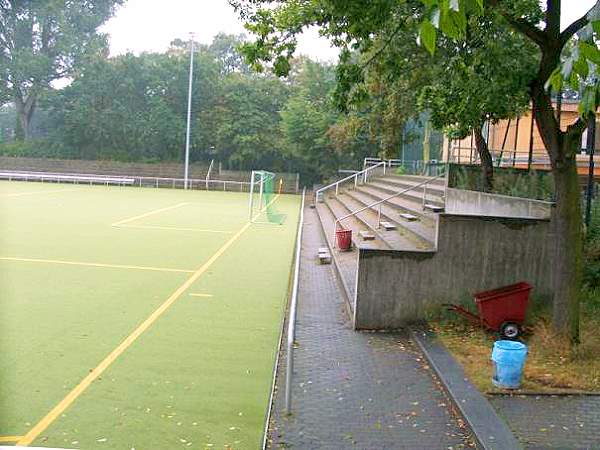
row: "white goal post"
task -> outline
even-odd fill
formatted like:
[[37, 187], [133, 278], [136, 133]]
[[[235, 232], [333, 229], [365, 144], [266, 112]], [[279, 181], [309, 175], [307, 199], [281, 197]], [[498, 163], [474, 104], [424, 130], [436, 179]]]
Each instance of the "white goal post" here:
[[249, 199], [249, 221], [253, 222], [257, 222], [258, 217], [264, 213], [268, 216], [271, 216], [273, 211], [273, 204], [277, 197], [275, 191], [275, 175], [274, 173], [262, 170], [253, 170], [251, 173]]

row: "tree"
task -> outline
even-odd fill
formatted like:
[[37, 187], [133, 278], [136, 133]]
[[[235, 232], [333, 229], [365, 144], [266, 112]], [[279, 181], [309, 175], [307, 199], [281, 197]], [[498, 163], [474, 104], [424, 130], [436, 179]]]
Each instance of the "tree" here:
[[[489, 2], [489, 7], [497, 9], [511, 27], [529, 39], [538, 47], [541, 54], [536, 75], [529, 85], [534, 117], [550, 159], [555, 186], [556, 203], [555, 226], [557, 236], [555, 262], [553, 266], [555, 285], [553, 316], [553, 325], [557, 333], [569, 337], [572, 342], [579, 342], [579, 293], [581, 284], [583, 228], [580, 201], [580, 191], [576, 160], [583, 132], [587, 123], [586, 116], [594, 115], [600, 102], [598, 81], [591, 83], [585, 91], [580, 107], [581, 117], [563, 131], [558, 123], [547, 84], [552, 76], [561, 67], [561, 55], [565, 46], [574, 35], [584, 29], [588, 36], [580, 34], [581, 42], [579, 48], [587, 49], [578, 58], [568, 60], [567, 64], [580, 66], [569, 70], [567, 66], [559, 73], [575, 85], [579, 83], [578, 77], [586, 78], [589, 71], [587, 58], [600, 63], [600, 55], [594, 34], [600, 30], [598, 22], [591, 23], [598, 18], [599, 3], [587, 14], [572, 23], [561, 32], [560, 24], [561, 14], [561, 0], [546, 0], [544, 28], [525, 18], [516, 15], [506, 2], [497, 1]], [[555, 76], [555, 86], [561, 87]]]
[[421, 114], [417, 107], [417, 100], [423, 86], [429, 84], [433, 75], [431, 60], [418, 46], [413, 38], [416, 22], [408, 20], [401, 29], [393, 30], [392, 35], [378, 36], [375, 44], [371, 49], [364, 52], [357, 52], [355, 56], [338, 65], [338, 85], [335, 92], [336, 104], [342, 111], [346, 111], [363, 121], [368, 130], [369, 139], [375, 146], [370, 155], [380, 152], [380, 157], [397, 158], [403, 142], [405, 126], [409, 120], [419, 118]]
[[288, 89], [281, 81], [271, 76], [256, 75], [247, 76], [237, 73], [233, 73], [224, 80], [222, 95], [217, 104], [214, 113], [218, 118], [218, 124], [213, 131], [216, 142], [215, 146], [219, 151], [223, 160], [228, 162], [237, 169], [255, 169], [259, 167], [270, 167], [281, 170], [277, 165], [281, 163], [280, 149], [282, 136], [280, 126], [280, 113], [288, 97]]
[[[399, 2], [392, 0], [352, 0], [345, 2], [334, 0], [316, 0], [308, 4], [304, 2], [277, 3], [273, 8], [263, 7], [274, 2], [263, 0], [230, 0], [247, 22], [247, 28], [258, 36], [256, 42], [244, 48], [245, 53], [258, 69], [265, 63], [272, 65], [276, 73], [285, 73], [290, 65], [285, 65], [295, 49], [297, 36], [305, 26], [316, 25], [321, 26], [321, 32], [343, 48], [342, 57], [348, 54], [350, 47], [364, 52], [372, 49], [377, 36], [385, 32], [393, 34], [406, 21], [418, 17], [420, 21], [418, 39], [432, 55], [437, 49], [438, 28], [446, 38], [461, 42], [465, 35], [469, 17], [481, 15], [485, 9], [494, 10], [503, 17], [502, 27], [518, 32], [538, 48], [539, 56], [531, 61], [537, 68], [535, 76], [528, 85], [535, 121], [551, 161], [556, 197], [555, 225], [557, 239], [553, 266], [555, 285], [553, 305], [553, 328], [557, 334], [568, 338], [574, 343], [579, 341], [579, 295], [581, 275], [582, 228], [576, 156], [587, 116], [594, 115], [600, 101], [598, 80], [585, 84], [580, 110], [582, 117], [563, 131], [557, 121], [548, 86], [552, 85], [556, 91], [564, 82], [576, 87], [584, 83], [595, 65], [600, 63], [600, 50], [597, 45], [600, 35], [600, 1], [587, 13], [560, 31], [561, 0], [548, 0], [544, 2], [543, 20], [539, 21], [534, 11], [538, 0], [430, 0]], [[561, 67], [561, 55], [566, 45], [576, 34], [578, 39], [576, 48]], [[381, 48], [391, 45], [392, 40], [387, 40]]]
[[333, 66], [315, 62], [303, 58], [293, 63], [297, 67], [290, 81], [290, 90], [291, 94], [281, 112], [281, 128], [283, 135], [283, 144], [282, 151], [294, 160], [294, 165], [301, 174], [305, 183], [312, 183], [322, 181], [322, 176], [331, 174], [337, 169], [338, 161], [338, 156], [327, 134], [330, 129], [338, 120], [339, 114], [335, 109], [331, 100], [332, 91], [335, 87], [335, 74]]
[[535, 61], [538, 55], [535, 47], [520, 35], [502, 25], [502, 18], [492, 10], [483, 15], [469, 18], [467, 32], [461, 46], [456, 46], [453, 41], [442, 41], [444, 56], [435, 58], [435, 72], [428, 85], [422, 91], [419, 99], [421, 106], [430, 112], [432, 121], [436, 128], [444, 129], [453, 138], [463, 138], [474, 133], [476, 148], [480, 158], [482, 173], [481, 177], [483, 190], [492, 190], [493, 180], [493, 160], [482, 130], [485, 122], [495, 123], [503, 119], [513, 118], [527, 109], [529, 105], [528, 84], [535, 75]]
[[[583, 229], [580, 201], [580, 192], [576, 158], [583, 132], [590, 117], [595, 120], [596, 111], [600, 103], [600, 79], [595, 75], [596, 67], [600, 62], [600, 50], [598, 46], [600, 35], [600, 0], [590, 10], [561, 31], [561, 0], [546, 0], [543, 21], [525, 13], [523, 5], [531, 1], [521, 2], [509, 0], [478, 0], [470, 1], [461, 8], [449, 8], [447, 4], [433, 0], [428, 6], [442, 15], [466, 18], [472, 12], [476, 14], [484, 7], [496, 11], [503, 17], [505, 25], [524, 36], [537, 47], [541, 55], [537, 63], [536, 75], [528, 85], [534, 118], [550, 160], [555, 187], [556, 207], [554, 218], [556, 235], [555, 260], [553, 266], [555, 285], [553, 308], [553, 328], [558, 335], [566, 337], [573, 343], [579, 343], [579, 293], [581, 284]], [[579, 106], [580, 118], [562, 131], [551, 97], [552, 88], [558, 93], [565, 85], [584, 91]], [[436, 51], [435, 31], [427, 38], [429, 51]], [[450, 32], [459, 35], [465, 31], [462, 23]], [[445, 23], [439, 28], [447, 33], [452, 27]], [[423, 23], [424, 28], [431, 30], [432, 24], [427, 19]], [[574, 45], [568, 45], [572, 39], [576, 39]]]
[[18, 117], [17, 137], [27, 138], [31, 119], [35, 111], [39, 97], [50, 88], [52, 82], [72, 75], [76, 67], [83, 59], [106, 50], [106, 39], [104, 35], [97, 33], [97, 29], [112, 15], [116, 6], [122, 4], [124, 0], [93, 0], [79, 1], [57, 0], [0, 0], [0, 101], [4, 102], [8, 98], [14, 102]]
[[[141, 160], [176, 160], [182, 157], [186, 118], [189, 57], [186, 53], [170, 53], [164, 54], [145, 53], [139, 56], [128, 54], [109, 59], [99, 58], [86, 64], [68, 87], [53, 94], [47, 102], [57, 119], [55, 138], [67, 147], [79, 149], [79, 158], [96, 159]], [[195, 58], [193, 99], [194, 123], [193, 159], [198, 159], [200, 150], [209, 148], [211, 143], [204, 141], [209, 133], [204, 131], [206, 126], [199, 118], [213, 109], [218, 93], [218, 83], [219, 65], [207, 51], [199, 50]]]
[[245, 35], [230, 35], [223, 33], [217, 33], [208, 49], [210, 53], [214, 55], [221, 65], [221, 72], [224, 76], [234, 72], [249, 74], [250, 72], [250, 67], [246, 62], [242, 54], [238, 51], [238, 47], [243, 44], [246, 39]]

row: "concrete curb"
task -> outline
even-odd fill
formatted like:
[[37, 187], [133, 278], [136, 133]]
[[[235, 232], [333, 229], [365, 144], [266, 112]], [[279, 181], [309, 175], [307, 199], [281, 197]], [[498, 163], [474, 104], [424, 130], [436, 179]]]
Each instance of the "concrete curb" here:
[[435, 337], [432, 333], [421, 330], [410, 328], [411, 336], [425, 356], [436, 373], [449, 396], [468, 424], [472, 431], [479, 446], [486, 450], [503, 450], [522, 449], [522, 446], [488, 401], [470, 382], [466, 377], [462, 368], [442, 344]]
[[542, 392], [526, 391], [520, 392], [485, 392], [485, 395], [492, 397], [593, 397], [600, 396], [600, 392], [582, 391], [576, 391], [570, 392], [566, 391], [562, 392]]

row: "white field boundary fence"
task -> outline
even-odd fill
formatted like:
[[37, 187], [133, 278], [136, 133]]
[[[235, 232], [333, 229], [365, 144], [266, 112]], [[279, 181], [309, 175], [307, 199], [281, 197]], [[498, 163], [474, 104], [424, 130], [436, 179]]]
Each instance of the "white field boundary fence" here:
[[[93, 174], [75, 174], [40, 172], [16, 171], [0, 171], [0, 179], [12, 181], [25, 181], [36, 182], [86, 184], [91, 185], [148, 187], [180, 189], [184, 189], [184, 178], [178, 178], [150, 177], [130, 176], [112, 176]], [[204, 179], [188, 179], [188, 185], [190, 189], [201, 190], [233, 192], [250, 192], [250, 182], [226, 180]]]

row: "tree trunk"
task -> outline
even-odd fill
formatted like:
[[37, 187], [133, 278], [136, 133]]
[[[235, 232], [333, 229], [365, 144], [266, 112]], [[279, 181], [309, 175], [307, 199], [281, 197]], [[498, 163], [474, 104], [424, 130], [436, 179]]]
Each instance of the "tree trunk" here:
[[29, 130], [31, 121], [36, 105], [36, 97], [34, 93], [30, 93], [25, 101], [19, 95], [14, 98], [17, 115], [16, 132], [16, 140], [28, 140], [30, 136]]
[[541, 83], [535, 81], [532, 85], [532, 97], [535, 121], [551, 161], [555, 187], [556, 207], [553, 216], [556, 246], [552, 265], [554, 286], [553, 311], [552, 327], [557, 335], [567, 338], [574, 344], [579, 343], [579, 299], [581, 286], [583, 235], [583, 228], [580, 199], [580, 189], [576, 163], [576, 155], [585, 123], [581, 121], [569, 126], [566, 132], [561, 131], [555, 116], [550, 97]]
[[481, 185], [484, 192], [490, 192], [493, 187], [493, 160], [486, 141], [482, 133], [481, 127], [475, 127], [474, 131], [475, 137], [476, 149], [479, 155], [481, 163]]
[[583, 238], [579, 183], [575, 157], [566, 158], [563, 163], [556, 167], [553, 171], [556, 199], [556, 205], [554, 218], [556, 237], [556, 252], [552, 266], [554, 283], [553, 320], [552, 324], [556, 334], [567, 338], [573, 343], [579, 343], [579, 297], [581, 285], [582, 257]]

